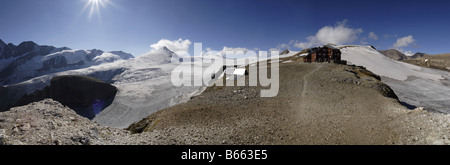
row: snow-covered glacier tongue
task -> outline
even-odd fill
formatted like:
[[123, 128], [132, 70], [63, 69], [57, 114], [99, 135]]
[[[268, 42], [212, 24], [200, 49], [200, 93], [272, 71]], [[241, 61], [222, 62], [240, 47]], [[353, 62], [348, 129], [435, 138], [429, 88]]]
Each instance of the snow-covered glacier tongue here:
[[376, 74], [382, 76], [382, 81], [391, 87], [395, 92], [401, 102], [410, 107], [424, 107], [429, 110], [433, 110], [445, 113], [450, 113], [450, 74], [449, 72], [421, 67], [390, 59], [369, 46], [339, 46], [342, 52], [342, 59], [347, 61], [352, 64], [363, 66]]
[[[182, 63], [179, 56], [165, 47], [161, 49], [153, 51], [122, 63], [121, 66], [126, 68], [124, 72], [115, 76], [112, 84], [118, 88], [118, 92], [112, 104], [96, 116], [93, 120], [102, 125], [123, 128], [127, 127], [131, 124], [144, 118], [159, 110], [187, 101], [194, 95], [202, 92], [206, 86], [176, 86], [172, 84], [171, 77], [171, 72], [177, 67], [184, 67], [189, 70], [195, 65], [203, 70], [211, 66], [203, 64], [201, 57], [188, 57], [190, 62]], [[194, 78], [202, 78], [202, 74], [193, 74]], [[218, 69], [223, 65], [217, 65]], [[181, 59], [187, 59], [185, 57]]]
[[[39, 53], [39, 45], [32, 43], [28, 43], [24, 45], [31, 47], [25, 51], [33, 52], [16, 57], [7, 55], [8, 59], [4, 59], [2, 54], [1, 64], [9, 65], [8, 70], [2, 72], [3, 78], [1, 79], [4, 84], [0, 89], [1, 109], [5, 110], [9, 109], [8, 106], [16, 104], [22, 97], [28, 94], [33, 94], [39, 90], [43, 90], [50, 85], [52, 78], [60, 76], [73, 75], [79, 75], [92, 77], [115, 86], [118, 90], [115, 97], [110, 106], [104, 109], [92, 119], [102, 125], [123, 128], [134, 122], [138, 121], [157, 111], [182, 102], [188, 101], [190, 97], [203, 90], [205, 86], [185, 86], [177, 87], [171, 84], [171, 73], [174, 68], [183, 64], [177, 54], [164, 47], [160, 50], [155, 50], [136, 58], [129, 54], [120, 51], [112, 52], [104, 52], [100, 50], [77, 50], [65, 49], [57, 50], [54, 48], [45, 55]], [[185, 66], [188, 70], [194, 65], [198, 66], [204, 70], [209, 66], [201, 64], [202, 57], [189, 57], [188, 61], [191, 61]], [[192, 75], [197, 76], [201, 79], [202, 74]], [[4, 43], [1, 47], [6, 47]]]

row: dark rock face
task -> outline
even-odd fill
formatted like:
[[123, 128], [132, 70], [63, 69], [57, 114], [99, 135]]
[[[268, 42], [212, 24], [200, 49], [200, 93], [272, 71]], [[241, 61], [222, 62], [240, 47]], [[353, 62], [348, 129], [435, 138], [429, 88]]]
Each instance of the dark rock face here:
[[26, 41], [28, 42], [23, 42], [17, 46], [16, 50], [14, 52], [13, 57], [17, 57], [25, 54], [26, 53], [32, 53], [37, 55], [39, 52], [39, 46], [35, 43], [31, 41]]
[[64, 67], [68, 66], [67, 65], [67, 61], [65, 57], [61, 56], [57, 56], [55, 57], [43, 62], [43, 67], [37, 71], [47, 71], [53, 68], [56, 69]]
[[87, 118], [92, 119], [99, 113], [104, 109], [110, 105], [114, 99], [117, 92], [117, 88], [111, 85], [94, 78], [89, 77], [85, 76], [76, 76], [70, 75], [68, 76], [59, 76], [52, 78], [50, 87], [48, 86], [42, 90], [37, 91], [31, 94], [24, 96], [17, 101], [16, 106], [26, 105], [30, 103], [40, 101], [49, 98], [59, 102], [64, 105], [69, 107], [74, 110], [80, 115]]
[[85, 107], [90, 106], [94, 103], [96, 99], [106, 99], [115, 96], [117, 89], [113, 86], [96, 79], [90, 77], [84, 76], [59, 76], [55, 77], [51, 80], [50, 91], [51, 98], [61, 103], [70, 107]]
[[117, 92], [116, 87], [93, 78], [85, 76], [59, 76], [51, 79], [51, 84], [49, 89], [50, 97], [55, 100], [75, 110], [79, 114], [90, 119], [94, 118], [99, 112], [111, 104]]
[[55, 47], [51, 46], [39, 46], [39, 55], [44, 55], [51, 54], [51, 52], [55, 49], [56, 49]]
[[0, 59], [2, 59], [2, 53], [4, 49], [7, 45], [0, 39]]
[[[40, 46], [35, 43], [31, 41], [22, 42], [22, 43], [17, 46], [11, 43], [7, 45], [1, 40], [0, 41], [0, 59], [7, 59], [16, 57], [18, 59], [16, 59], [5, 67], [4, 69], [0, 71], [0, 78], [5, 78], [11, 75], [18, 66], [24, 64], [29, 60], [37, 56], [40, 56], [47, 55], [56, 50], [56, 51], [61, 50], [65, 50], [70, 49], [65, 47], [63, 48], [56, 48], [52, 46]], [[2, 82], [4, 83], [2, 84], [8, 84], [7, 80], [6, 80]]]
[[425, 56], [429, 56], [429, 54], [423, 53], [422, 53], [419, 52], [415, 54], [411, 57], [414, 58], [420, 58]]
[[14, 50], [16, 46], [12, 44], [7, 44], [9, 45], [4, 45], [2, 49], [1, 50], [0, 55], [0, 59], [5, 59], [9, 58], [13, 55], [14, 51]]
[[0, 112], [2, 112], [8, 109], [12, 106], [10, 102], [9, 103], [10, 97], [9, 99], [10, 94], [9, 89], [5, 87], [0, 87], [0, 100], [2, 100], [2, 102], [0, 104]]
[[105, 52], [103, 52], [103, 51], [95, 49], [91, 50], [91, 53], [86, 56], [86, 60], [88, 61], [92, 61], [95, 57]]
[[282, 51], [279, 55], [284, 55], [290, 53], [290, 51], [286, 49], [287, 50]]

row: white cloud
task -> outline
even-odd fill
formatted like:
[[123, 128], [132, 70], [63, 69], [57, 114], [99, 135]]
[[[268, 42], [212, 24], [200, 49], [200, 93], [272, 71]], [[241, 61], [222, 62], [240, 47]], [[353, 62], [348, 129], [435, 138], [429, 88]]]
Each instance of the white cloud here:
[[296, 43], [293, 45], [298, 48], [302, 48], [302, 49], [325, 44], [332, 43], [338, 45], [351, 43], [358, 39], [358, 35], [364, 31], [361, 28], [357, 29], [350, 28], [346, 26], [347, 21], [345, 20], [341, 22], [339, 22], [334, 26], [326, 26], [322, 28], [317, 32], [315, 36], [311, 36], [307, 37], [308, 42], [304, 42]]
[[163, 48], [164, 46], [168, 48], [170, 50], [174, 52], [180, 51], [184, 51], [188, 52], [189, 50], [190, 45], [192, 44], [190, 40], [186, 39], [187, 40], [184, 40], [180, 38], [180, 39], [172, 41], [166, 39], [162, 39], [155, 44], [150, 45], [151, 48], [153, 48], [153, 50], [159, 50]]
[[368, 37], [369, 39], [378, 40], [378, 36], [373, 32], [370, 32]]
[[[411, 56], [415, 54], [411, 51], [402, 49], [405, 47], [407, 47], [412, 44], [416, 41], [413, 37], [412, 35], [408, 35], [410, 36], [401, 37], [403, 38], [398, 38], [396, 42], [394, 43], [392, 47], [397, 50], [408, 56]], [[395, 36], [397, 36], [396, 34]]]
[[397, 39], [396, 43], [394, 43], [393, 48], [398, 48], [405, 47], [415, 42], [416, 40], [412, 37], [414, 36], [411, 35]]

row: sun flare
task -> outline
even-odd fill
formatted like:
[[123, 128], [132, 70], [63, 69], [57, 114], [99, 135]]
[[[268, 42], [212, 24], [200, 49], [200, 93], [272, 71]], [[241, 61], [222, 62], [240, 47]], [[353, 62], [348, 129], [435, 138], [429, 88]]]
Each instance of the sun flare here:
[[109, 4], [113, 4], [109, 1], [111, 0], [87, 0], [87, 2], [83, 9], [83, 11], [89, 9], [89, 19], [90, 21], [93, 15], [97, 15], [99, 19], [101, 19], [101, 15], [100, 10], [101, 7], [104, 8]]

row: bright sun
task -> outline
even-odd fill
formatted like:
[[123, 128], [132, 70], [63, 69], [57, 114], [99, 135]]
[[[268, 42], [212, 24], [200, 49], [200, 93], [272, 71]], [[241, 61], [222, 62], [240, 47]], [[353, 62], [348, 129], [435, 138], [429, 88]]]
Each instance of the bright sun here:
[[105, 8], [107, 4], [113, 4], [109, 1], [111, 0], [88, 0], [86, 4], [83, 9], [83, 11], [84, 11], [89, 8], [90, 8], [89, 15], [89, 19], [90, 21], [93, 15], [97, 15], [99, 19], [101, 19], [100, 8], [101, 7]]

